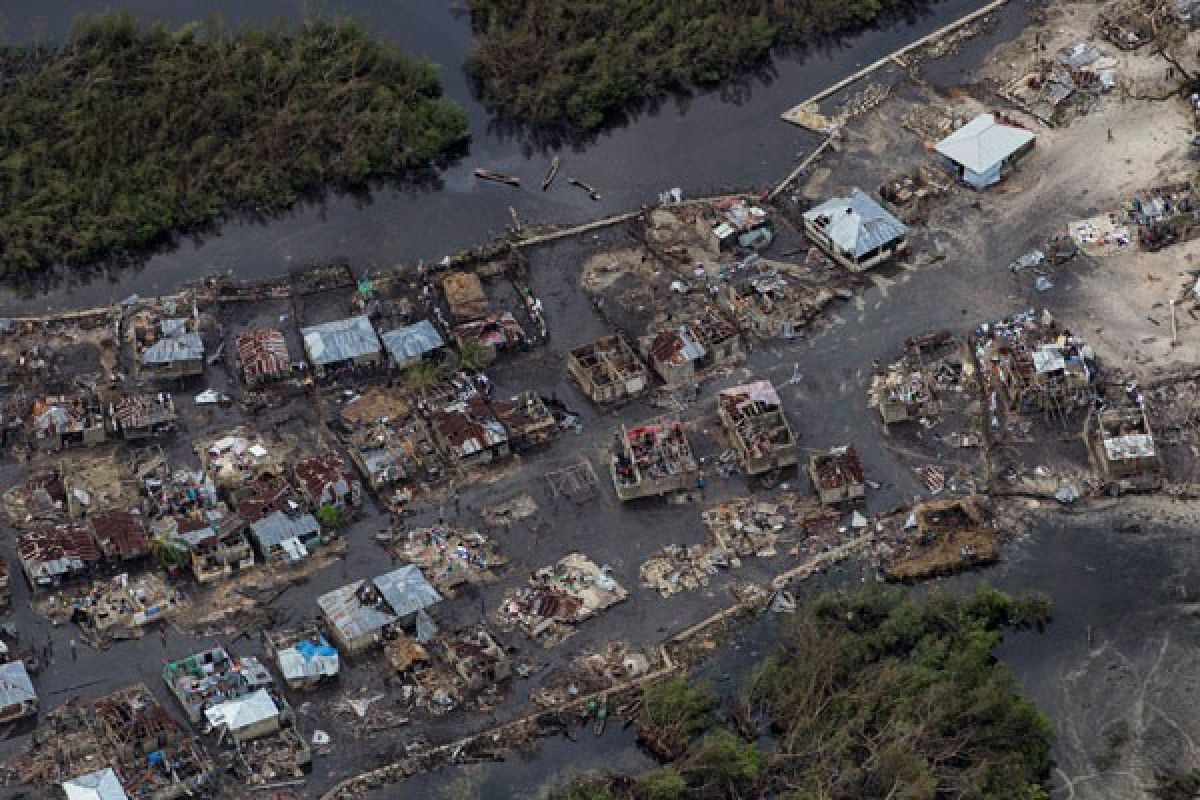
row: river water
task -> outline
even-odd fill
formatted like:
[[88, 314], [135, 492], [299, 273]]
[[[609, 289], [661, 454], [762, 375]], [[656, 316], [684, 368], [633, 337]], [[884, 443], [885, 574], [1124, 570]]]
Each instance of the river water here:
[[[304, 263], [346, 259], [357, 268], [376, 268], [436, 259], [487, 240], [510, 224], [510, 205], [526, 222], [577, 222], [652, 202], [662, 189], [677, 186], [693, 196], [725, 188], [769, 187], [815, 144], [815, 137], [778, 119], [781, 112], [860, 67], [984, 4], [982, 0], [941, 0], [920, 15], [778, 59], [770, 73], [751, 77], [740, 86], [667, 101], [579, 144], [538, 147], [528, 134], [499, 123], [474, 96], [463, 66], [472, 42], [468, 18], [441, 0], [342, 0], [324, 5], [328, 13], [348, 14], [373, 32], [440, 66], [445, 92], [468, 110], [472, 136], [469, 154], [440, 174], [437, 187], [388, 184], [375, 187], [368, 197], [334, 194], [269, 219], [234, 219], [213, 231], [186, 238], [132, 267], [54, 285], [0, 290], [0, 314], [25, 314], [106, 303], [133, 294], [165, 293], [201, 275], [228, 273], [243, 278], [269, 277]], [[172, 26], [219, 13], [229, 26], [297, 21], [313, 3], [302, 0], [171, 0], [129, 0], [119, 3], [78, 0], [12, 0], [0, 6], [1, 32], [9, 42], [62, 38], [78, 15], [118, 6], [145, 20], [161, 20]], [[524, 188], [479, 183], [471, 173], [479, 165], [522, 176]], [[563, 156], [560, 178], [548, 193], [540, 192], [540, 180], [554, 154]], [[574, 176], [597, 187], [603, 198], [596, 203], [564, 180]]]

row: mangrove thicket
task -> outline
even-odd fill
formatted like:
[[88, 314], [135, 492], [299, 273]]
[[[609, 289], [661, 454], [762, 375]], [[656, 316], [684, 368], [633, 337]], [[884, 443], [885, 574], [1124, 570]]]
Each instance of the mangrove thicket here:
[[236, 209], [269, 212], [286, 208], [306, 192], [327, 185], [358, 186], [372, 178], [403, 176], [462, 146], [469, 134], [464, 110], [443, 97], [434, 66], [408, 58], [393, 45], [376, 41], [353, 22], [309, 21], [297, 29], [223, 31], [219, 23], [194, 24], [173, 32], [160, 25], [142, 28], [127, 14], [109, 14], [81, 21], [60, 46], [6, 47], [0, 53], [0, 264], [11, 273], [57, 262], [82, 263], [113, 252], [146, 247], [173, 230], [200, 225]]
[[[730, 800], [740, 798], [891, 800], [1043, 800], [1054, 731], [1048, 719], [1023, 697], [1013, 675], [991, 655], [1007, 629], [1043, 625], [1051, 616], [1048, 601], [1035, 597], [1016, 599], [985, 586], [966, 598], [939, 592], [921, 598], [899, 590], [872, 588], [851, 593], [828, 593], [799, 608], [779, 649], [760, 666], [737, 697], [726, 699], [735, 713], [721, 714], [721, 698], [702, 683], [678, 678], [647, 688], [638, 724], [639, 738], [664, 766], [641, 776], [612, 776], [558, 790], [555, 800]], [[729, 715], [739, 724], [722, 722]]]
[[886, 14], [915, 4], [915, 0], [703, 0], [683, 3], [672, 0], [467, 0], [478, 43], [469, 63], [487, 98], [509, 116], [539, 126], [598, 127], [624, 107], [674, 89], [718, 85], [768, 60], [773, 47], [803, 43], [820, 36], [859, 28]]

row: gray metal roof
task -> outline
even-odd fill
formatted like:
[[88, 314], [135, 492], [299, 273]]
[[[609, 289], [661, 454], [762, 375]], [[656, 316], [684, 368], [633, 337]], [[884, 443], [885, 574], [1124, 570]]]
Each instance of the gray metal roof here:
[[147, 364], [163, 364], [181, 361], [191, 361], [203, 358], [204, 348], [202, 337], [196, 332], [186, 332], [165, 338], [148, 347], [142, 354], [142, 363]]
[[347, 318], [305, 328], [301, 331], [306, 352], [314, 365], [321, 366], [345, 361], [381, 352], [380, 340], [366, 315]]
[[399, 363], [411, 360], [443, 347], [445, 343], [441, 335], [429, 320], [422, 320], [412, 325], [385, 333], [381, 336], [384, 345], [393, 361]]
[[317, 604], [326, 618], [339, 632], [344, 640], [352, 641], [364, 635], [378, 630], [397, 621], [397, 616], [380, 608], [362, 605], [357, 596], [357, 591], [366, 582], [360, 580], [320, 596], [317, 600]]
[[37, 695], [23, 662], [19, 661], [8, 662], [0, 665], [0, 708], [22, 704], [37, 700]]
[[320, 533], [319, 523], [312, 514], [304, 514], [293, 518], [279, 510], [251, 524], [251, 533], [258, 543], [260, 548], [264, 551], [278, 546], [288, 539], [294, 538], [303, 539]]
[[397, 615], [402, 617], [440, 602], [442, 598], [435, 588], [428, 582], [419, 568], [412, 564], [374, 578], [373, 583], [389, 606]]
[[128, 796], [123, 787], [118, 776], [110, 766], [103, 769], [88, 773], [63, 782], [61, 786], [68, 800], [128, 800]]
[[907, 232], [907, 227], [860, 189], [854, 188], [848, 197], [834, 198], [804, 213], [804, 218], [813, 224], [821, 217], [827, 217], [828, 221], [823, 227], [832, 242], [841, 250], [858, 258], [905, 236]]

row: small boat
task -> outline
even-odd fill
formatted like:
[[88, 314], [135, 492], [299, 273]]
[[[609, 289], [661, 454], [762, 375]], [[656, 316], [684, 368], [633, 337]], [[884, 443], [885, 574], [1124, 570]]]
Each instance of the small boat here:
[[601, 196], [593, 187], [586, 183], [575, 178], [571, 178], [567, 181], [572, 185], [576, 186], [587, 192], [593, 201], [597, 201], [601, 199]]
[[519, 187], [521, 183], [520, 178], [507, 174], [480, 168], [475, 168], [474, 173], [477, 178], [506, 184], [515, 187]]
[[547, 191], [557, 176], [561, 164], [561, 160], [559, 156], [555, 156], [552, 161], [548, 171], [542, 182], [541, 187], [543, 191]]

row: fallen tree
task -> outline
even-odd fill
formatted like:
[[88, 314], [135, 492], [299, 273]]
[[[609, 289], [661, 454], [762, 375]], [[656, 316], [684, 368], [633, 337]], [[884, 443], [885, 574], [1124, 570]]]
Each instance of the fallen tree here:
[[874, 587], [859, 592], [826, 594], [799, 609], [778, 652], [760, 666], [746, 688], [740, 730], [757, 714], [773, 735], [762, 745], [751, 729], [748, 742], [717, 721], [711, 691], [676, 678], [647, 689], [638, 737], [655, 744], [655, 754], [671, 758], [661, 769], [637, 777], [615, 776], [559, 789], [557, 800], [660, 800], [757, 797], [910, 798], [952, 797], [1033, 800], [1044, 798], [1053, 734], [1050, 722], [1023, 698], [1011, 673], [990, 655], [1008, 629], [1045, 625], [1050, 613], [1047, 601], [1033, 596], [1016, 600], [985, 586], [964, 599], [940, 591], [919, 599], [899, 590]]

